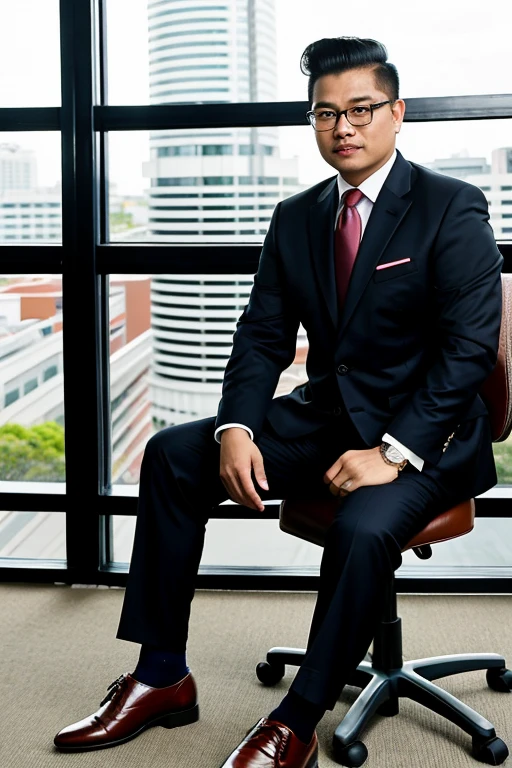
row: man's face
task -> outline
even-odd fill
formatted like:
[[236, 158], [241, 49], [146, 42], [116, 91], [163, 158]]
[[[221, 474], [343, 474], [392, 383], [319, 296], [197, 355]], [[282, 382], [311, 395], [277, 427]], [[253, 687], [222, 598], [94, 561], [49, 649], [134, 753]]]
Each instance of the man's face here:
[[[396, 135], [400, 130], [405, 110], [405, 104], [401, 99], [391, 104], [386, 104], [374, 110], [372, 122], [364, 126], [352, 126], [344, 115], [340, 117], [334, 129], [320, 132], [315, 131], [315, 136], [320, 153], [326, 162], [338, 171], [349, 184], [357, 187], [369, 176], [385, 164], [395, 149]], [[314, 84], [312, 110], [324, 107], [337, 111], [357, 106], [378, 103], [390, 99], [389, 95], [377, 88], [372, 68], [360, 68], [341, 73], [321, 76]]]

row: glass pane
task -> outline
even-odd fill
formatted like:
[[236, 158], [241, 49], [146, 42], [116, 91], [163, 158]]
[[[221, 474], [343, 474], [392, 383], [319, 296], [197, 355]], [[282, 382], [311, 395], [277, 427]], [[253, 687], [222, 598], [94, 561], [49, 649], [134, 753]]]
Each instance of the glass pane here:
[[427, 13], [407, 0], [395, 0], [391, 10], [387, 4], [373, 4], [370, 13], [343, 15], [343, 22], [333, 29], [333, 20], [340, 19], [339, 3], [335, 0], [302, 6], [298, 13], [296, 0], [187, 0], [178, 4], [172, 0], [132, 0], [129, 15], [124, 0], [107, 0], [110, 104], [205, 103], [307, 100], [307, 78], [300, 72], [300, 58], [307, 45], [324, 37], [342, 35], [375, 38], [387, 46], [390, 61], [398, 67], [403, 97], [499, 93], [510, 93], [509, 60], [509, 31], [512, 21], [512, 8], [498, 0], [489, 0], [485, 8], [485, 35], [482, 35], [482, 4], [476, 0], [432, 0]]
[[[208, 523], [201, 565], [212, 567], [270, 567], [290, 570], [297, 569], [312, 575], [318, 575], [322, 548], [280, 531], [278, 520], [221, 520], [211, 519]], [[474, 529], [471, 533], [446, 542], [434, 544], [432, 559], [420, 560], [411, 549], [403, 553], [403, 562], [398, 572], [398, 576], [411, 576], [411, 570], [427, 569], [435, 574], [436, 570], [442, 571], [448, 567], [512, 567], [512, 557], [508, 543], [512, 534], [512, 519], [476, 518]], [[131, 557], [136, 517], [113, 516], [113, 558], [115, 562], [129, 564]]]
[[493, 444], [493, 449], [496, 465], [499, 485], [512, 485], [512, 434], [507, 439], [501, 442]]
[[[244, 275], [151, 275], [130, 276], [116, 275], [110, 277], [110, 370], [112, 429], [112, 482], [122, 485], [138, 483], [143, 450], [149, 436], [163, 427], [216, 414], [220, 398], [224, 369], [230, 353], [236, 322], [243, 310], [252, 286], [252, 277]], [[297, 355], [293, 364], [280, 377], [276, 394], [284, 394], [305, 379], [305, 335], [301, 327], [297, 341]]]
[[66, 560], [66, 544], [65, 515], [61, 513], [45, 512], [20, 512], [0, 511], [0, 566], [5, 565], [1, 558], [19, 559], [24, 558], [42, 560]]
[[58, 132], [10, 132], [0, 134], [0, 243], [10, 244], [47, 243], [60, 243], [62, 239], [60, 137]]
[[[313, 130], [307, 125], [264, 129], [225, 129], [142, 132], [111, 132], [109, 149], [111, 186], [110, 199], [111, 241], [180, 242], [229, 242], [262, 243], [275, 205], [278, 201], [335, 174], [335, 170], [323, 160], [318, 151]], [[456, 176], [480, 187], [485, 193], [490, 205], [491, 224], [498, 240], [512, 240], [512, 120], [503, 120], [438, 123], [405, 123], [398, 137], [397, 147], [407, 159], [451, 176]]]
[[9, 483], [65, 483], [62, 324], [62, 283], [60, 275], [0, 275], [0, 486], [2, 491], [10, 491]]
[[59, 0], [17, 0], [10, 2], [3, 0], [2, 7], [2, 43], [0, 47], [0, 104], [4, 107], [28, 107], [61, 106]]
[[278, 128], [158, 131], [141, 135], [110, 133], [110, 171], [113, 184], [110, 197], [111, 240], [165, 242], [261, 242], [266, 232], [274, 208], [278, 201], [299, 191], [302, 187], [298, 179], [299, 161], [287, 151], [280, 153]]

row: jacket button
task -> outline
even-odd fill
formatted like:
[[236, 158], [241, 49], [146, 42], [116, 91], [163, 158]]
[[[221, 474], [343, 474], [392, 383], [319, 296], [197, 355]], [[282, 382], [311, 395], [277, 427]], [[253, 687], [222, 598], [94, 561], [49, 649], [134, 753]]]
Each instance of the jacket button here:
[[332, 414], [335, 416], [339, 416], [342, 414], [342, 410], [341, 406], [337, 406], [333, 409]]
[[346, 365], [342, 364], [337, 367], [337, 373], [340, 375], [345, 375], [349, 372], [349, 368]]

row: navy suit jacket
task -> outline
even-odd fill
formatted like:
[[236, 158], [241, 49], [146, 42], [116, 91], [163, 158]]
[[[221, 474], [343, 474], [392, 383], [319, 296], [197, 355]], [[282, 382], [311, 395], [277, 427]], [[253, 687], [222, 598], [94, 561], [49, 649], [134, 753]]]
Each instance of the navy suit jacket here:
[[[337, 177], [330, 178], [277, 204], [264, 244], [248, 303], [238, 322], [224, 379], [216, 426], [237, 421], [252, 428], [256, 443], [267, 418], [276, 432], [287, 439], [307, 434], [335, 419], [342, 403], [364, 442], [370, 447], [378, 445], [386, 431], [426, 461], [423, 469], [464, 499], [483, 492], [497, 483], [487, 409], [478, 391], [496, 363], [501, 317], [501, 273], [503, 261], [490, 226], [487, 202], [479, 188], [408, 162], [399, 154], [375, 202], [359, 248], [344, 307], [339, 312], [336, 295], [333, 247], [334, 222], [338, 204]], [[281, 372], [293, 362], [300, 322], [307, 332], [309, 346], [306, 365], [308, 381], [286, 396], [273, 397]], [[445, 441], [455, 432], [447, 449]]]

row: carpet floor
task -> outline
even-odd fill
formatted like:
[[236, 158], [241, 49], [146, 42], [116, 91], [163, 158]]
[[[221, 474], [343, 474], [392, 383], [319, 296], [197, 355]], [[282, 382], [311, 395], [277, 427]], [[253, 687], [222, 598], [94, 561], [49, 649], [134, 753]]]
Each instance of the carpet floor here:
[[[0, 588], [2, 669], [0, 680], [0, 768], [218, 768], [252, 725], [279, 703], [292, 681], [295, 669], [287, 666], [285, 678], [275, 687], [265, 687], [256, 679], [255, 668], [271, 646], [304, 647], [315, 598], [311, 593], [198, 592], [193, 603], [188, 658], [199, 688], [200, 721], [171, 731], [157, 726], [119, 747], [80, 754], [59, 753], [52, 745], [56, 731], [96, 711], [109, 683], [123, 672], [133, 671], [139, 646], [115, 639], [124, 590], [50, 585], [2, 584]], [[512, 668], [512, 595], [399, 595], [398, 605], [403, 624], [404, 659], [463, 652], [490, 652], [503, 654]], [[414, 702], [401, 699], [399, 716], [388, 718], [375, 715], [362, 737], [369, 753], [365, 768], [461, 768], [480, 764], [471, 756], [471, 740], [464, 731]], [[493, 723], [498, 734], [512, 750], [512, 695], [489, 690], [484, 672], [469, 672], [437, 682]], [[331, 751], [332, 733], [358, 693], [358, 689], [346, 686], [334, 710], [327, 713], [319, 725], [320, 768], [336, 767]]]

